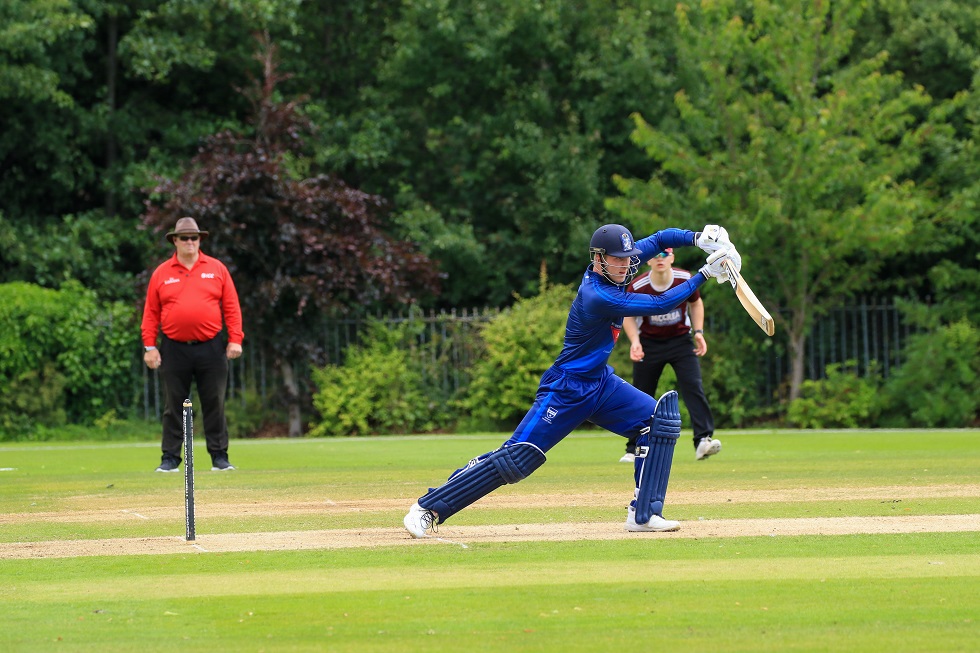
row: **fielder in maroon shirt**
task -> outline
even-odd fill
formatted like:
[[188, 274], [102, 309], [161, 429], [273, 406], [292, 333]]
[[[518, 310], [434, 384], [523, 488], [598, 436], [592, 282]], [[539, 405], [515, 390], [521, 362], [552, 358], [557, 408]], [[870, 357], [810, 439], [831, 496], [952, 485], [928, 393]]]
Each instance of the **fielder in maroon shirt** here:
[[[668, 313], [624, 320], [623, 330], [630, 342], [630, 353], [633, 364], [633, 386], [656, 398], [659, 379], [666, 365], [671, 365], [675, 372], [679, 391], [691, 418], [696, 459], [702, 460], [721, 451], [721, 442], [712, 438], [714, 430], [713, 417], [704, 392], [699, 357], [707, 353], [707, 345], [703, 335], [704, 307], [699, 291], [695, 290], [687, 300]], [[649, 260], [650, 272], [634, 279], [628, 287], [629, 292], [659, 295], [690, 280], [690, 271], [672, 267], [674, 260], [673, 250], [668, 248]], [[634, 459], [635, 441], [628, 441], [622, 462], [630, 462]]]
[[[184, 400], [190, 396], [191, 382], [196, 382], [201, 404], [207, 449], [211, 457], [213, 471], [234, 470], [228, 459], [228, 433], [224, 407], [228, 373], [228, 359], [238, 358], [242, 352], [242, 316], [237, 292], [229, 272], [222, 262], [200, 252], [200, 241], [208, 236], [208, 231], [201, 231], [193, 218], [183, 216], [166, 238], [176, 247], [175, 255], [157, 267], [151, 276], [146, 297], [141, 328], [145, 363], [150, 369], [159, 369], [164, 388], [165, 405], [162, 422], [162, 457], [157, 472], [178, 472], [181, 461], [183, 439], [182, 416]], [[227, 346], [219, 336], [224, 326], [227, 330]]]

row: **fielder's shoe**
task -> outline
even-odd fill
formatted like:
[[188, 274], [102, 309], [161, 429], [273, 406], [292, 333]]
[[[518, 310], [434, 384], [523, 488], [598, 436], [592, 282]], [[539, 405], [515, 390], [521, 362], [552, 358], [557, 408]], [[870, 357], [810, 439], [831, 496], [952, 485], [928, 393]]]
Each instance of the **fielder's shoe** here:
[[154, 470], [157, 472], [164, 472], [166, 473], [179, 471], [180, 459], [168, 455], [164, 455], [159, 466]]
[[653, 515], [647, 523], [641, 524], [637, 524], [635, 520], [636, 514], [635, 507], [631, 504], [628, 509], [628, 514], [625, 525], [625, 530], [632, 532], [663, 532], [676, 531], [680, 529], [680, 524], [678, 521], [668, 520], [659, 515]]
[[635, 454], [628, 452], [622, 456], [619, 462], [624, 463], [633, 463], [635, 460]]
[[213, 465], [211, 469], [213, 471], [228, 471], [235, 470], [235, 467], [231, 465], [227, 458], [227, 457], [217, 456], [213, 458]]
[[437, 529], [437, 515], [430, 510], [421, 508], [419, 504], [415, 503], [406, 515], [403, 521], [406, 528], [414, 538], [423, 538], [428, 536], [427, 530], [435, 532]]
[[709, 436], [704, 436], [699, 442], [696, 449], [696, 460], [700, 460], [716, 454], [720, 452], [722, 446], [720, 441], [713, 439]]

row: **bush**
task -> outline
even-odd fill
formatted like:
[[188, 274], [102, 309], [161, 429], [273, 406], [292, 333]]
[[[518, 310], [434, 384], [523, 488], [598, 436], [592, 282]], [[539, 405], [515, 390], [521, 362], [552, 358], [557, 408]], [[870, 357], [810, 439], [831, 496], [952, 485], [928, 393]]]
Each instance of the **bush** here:
[[394, 328], [379, 321], [369, 321], [366, 328], [366, 344], [348, 347], [343, 366], [330, 365], [313, 371], [313, 380], [317, 389], [313, 396], [314, 407], [322, 420], [312, 426], [309, 435], [316, 437], [331, 435], [358, 435], [378, 433], [411, 433], [432, 431], [449, 424], [448, 398], [440, 396], [440, 388], [429, 380], [435, 376], [429, 367], [440, 365], [430, 354], [428, 346], [416, 343], [420, 327], [410, 320]]
[[708, 353], [702, 360], [702, 375], [705, 392], [712, 414], [716, 428], [741, 428], [764, 417], [769, 409], [758, 400], [763, 393], [758, 389], [760, 372], [758, 362], [761, 356], [757, 336], [748, 337], [724, 333], [712, 333]]
[[160, 422], [138, 419], [121, 419], [113, 411], [109, 411], [90, 425], [69, 424], [55, 428], [39, 425], [23, 440], [35, 442], [75, 442], [82, 441], [105, 442], [160, 442]]
[[128, 407], [133, 397], [132, 369], [134, 341], [137, 337], [134, 311], [121, 303], [100, 303], [95, 294], [74, 281], [68, 281], [58, 291], [20, 282], [0, 285], [0, 414], [0, 437], [11, 439], [28, 435], [38, 426], [55, 427], [68, 423], [92, 424], [108, 412]]
[[880, 404], [878, 398], [880, 378], [875, 369], [871, 369], [868, 376], [863, 378], [847, 368], [856, 368], [856, 362], [852, 360], [843, 365], [833, 364], [826, 366], [826, 379], [804, 381], [801, 388], [801, 397], [790, 402], [787, 417], [791, 424], [804, 428], [857, 428], [874, 426], [880, 411]]
[[889, 424], [932, 428], [945, 427], [967, 427], [975, 424], [980, 416], [980, 393], [977, 389], [980, 378], [980, 330], [966, 319], [951, 324], [937, 327], [930, 332], [913, 335], [905, 349], [905, 361], [887, 381], [883, 393], [886, 404]]
[[288, 413], [278, 402], [264, 400], [258, 391], [249, 389], [233, 397], [230, 393], [225, 402], [225, 413], [230, 438], [246, 438], [266, 436], [270, 434], [283, 435], [288, 435]]
[[65, 401], [65, 377], [56, 370], [53, 362], [47, 361], [42, 364], [41, 369], [26, 370], [15, 377], [7, 380], [4, 391], [0, 395], [0, 439], [21, 439], [30, 434], [38, 427], [57, 427], [66, 424]]
[[474, 366], [472, 380], [460, 404], [477, 426], [489, 428], [513, 428], [523, 417], [531, 405], [541, 376], [554, 361], [562, 347], [568, 311], [578, 289], [565, 285], [556, 285], [547, 288], [534, 298], [519, 298], [516, 304], [500, 314], [483, 328], [482, 333], [485, 345], [485, 353]]

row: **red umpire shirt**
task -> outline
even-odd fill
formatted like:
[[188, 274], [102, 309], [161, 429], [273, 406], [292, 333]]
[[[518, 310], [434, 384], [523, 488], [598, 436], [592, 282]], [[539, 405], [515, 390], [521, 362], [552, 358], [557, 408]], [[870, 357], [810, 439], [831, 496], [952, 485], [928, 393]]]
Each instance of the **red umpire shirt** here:
[[219, 334], [224, 323], [228, 332], [228, 342], [240, 345], [243, 341], [242, 317], [238, 295], [230, 274], [222, 262], [203, 253], [190, 270], [180, 263], [176, 254], [157, 267], [151, 277], [148, 288], [141, 327], [143, 346], [155, 346], [159, 329], [170, 339], [182, 342], [211, 340]]
[[[695, 290], [688, 298], [675, 308], [665, 314], [644, 316], [639, 324], [640, 338], [661, 339], [667, 339], [686, 334], [690, 332], [687, 316], [687, 304], [701, 299], [699, 290]], [[655, 289], [651, 283], [649, 274], [645, 274], [634, 279], [628, 287], [628, 291], [638, 293], [654, 295], [660, 295], [672, 288], [687, 282], [692, 277], [689, 271], [677, 268], [671, 268], [673, 275], [672, 283], [669, 287], [662, 290]]]

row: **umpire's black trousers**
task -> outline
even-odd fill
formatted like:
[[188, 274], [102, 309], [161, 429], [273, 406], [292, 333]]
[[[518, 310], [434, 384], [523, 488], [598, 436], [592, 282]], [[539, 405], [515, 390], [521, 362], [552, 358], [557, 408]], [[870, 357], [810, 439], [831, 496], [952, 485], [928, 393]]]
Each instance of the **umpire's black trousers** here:
[[643, 362], [633, 362], [633, 385], [656, 399], [658, 382], [666, 365], [670, 364], [674, 370], [677, 380], [678, 389], [691, 418], [694, 442], [697, 443], [702, 437], [712, 435], [714, 431], [713, 417], [704, 392], [699, 358], [695, 354], [693, 341], [690, 334], [663, 339], [640, 338], [644, 354]]
[[207, 448], [212, 457], [219, 453], [226, 458], [229, 440], [224, 409], [228, 374], [228, 363], [224, 344], [219, 336], [203, 342], [183, 343], [164, 337], [161, 343], [161, 360], [160, 374], [163, 383], [165, 403], [162, 421], [162, 452], [180, 460], [182, 456], [183, 432], [182, 422], [183, 402], [190, 395], [191, 383], [195, 381], [200, 402]]

